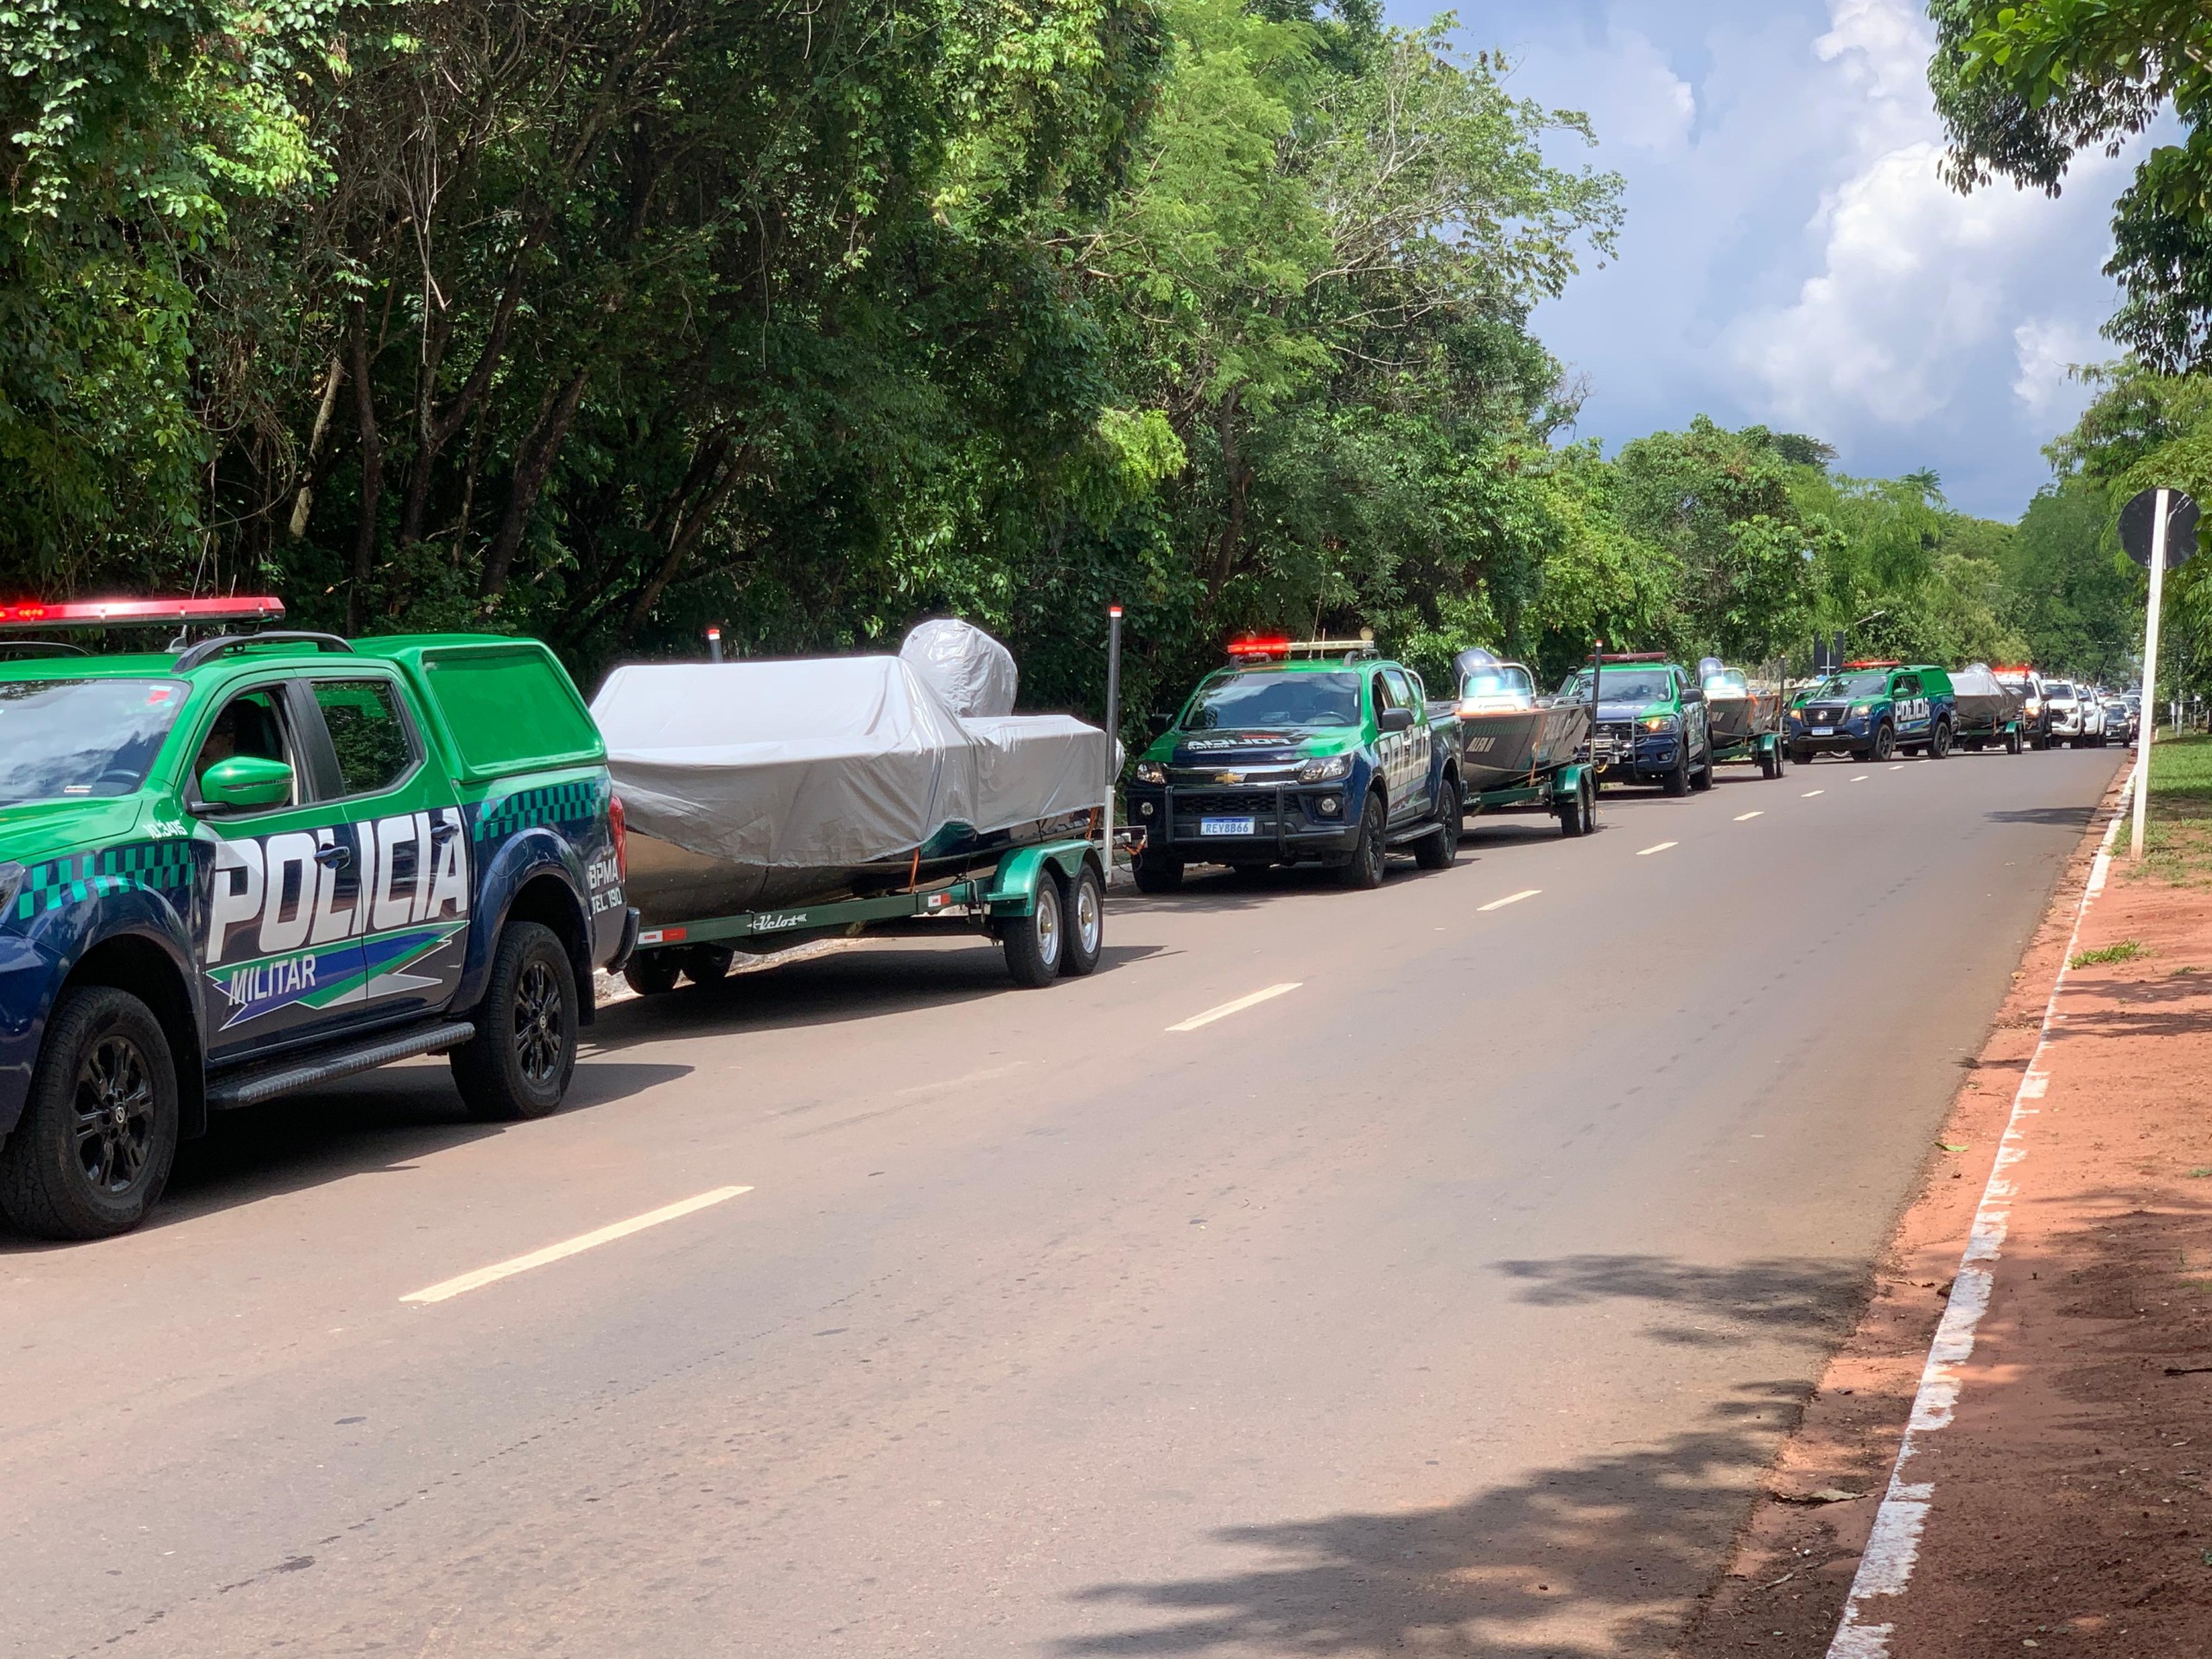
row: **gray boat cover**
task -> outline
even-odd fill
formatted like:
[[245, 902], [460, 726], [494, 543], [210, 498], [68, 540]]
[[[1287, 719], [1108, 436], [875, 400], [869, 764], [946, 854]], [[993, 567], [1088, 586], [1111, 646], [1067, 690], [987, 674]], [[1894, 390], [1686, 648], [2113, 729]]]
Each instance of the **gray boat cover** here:
[[1956, 710], [1962, 716], [1980, 721], [2008, 720], [2017, 713], [2022, 696], [2002, 684], [1986, 664], [1974, 664], [1950, 673]]
[[1102, 730], [1063, 715], [962, 720], [912, 663], [900, 657], [870, 656], [774, 661], [627, 665], [611, 673], [592, 703], [630, 826], [703, 856], [771, 868], [848, 868], [915, 851], [948, 825], [964, 824], [986, 834], [1100, 804], [1109, 772], [1108, 739]]
[[1018, 671], [1012, 655], [1002, 644], [971, 625], [957, 620], [942, 619], [918, 623], [907, 635], [899, 653], [938, 693], [951, 712], [963, 718], [1009, 716], [1013, 713], [1018, 686]]

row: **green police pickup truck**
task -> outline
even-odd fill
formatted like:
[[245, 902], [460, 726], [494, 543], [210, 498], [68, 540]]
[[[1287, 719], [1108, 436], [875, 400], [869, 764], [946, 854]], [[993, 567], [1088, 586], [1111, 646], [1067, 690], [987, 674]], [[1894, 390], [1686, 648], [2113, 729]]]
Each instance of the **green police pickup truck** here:
[[1334, 868], [1344, 886], [1369, 889], [1382, 884], [1389, 850], [1406, 846], [1423, 868], [1443, 868], [1455, 860], [1465, 809], [1457, 760], [1458, 723], [1449, 704], [1433, 714], [1419, 676], [1362, 641], [1307, 641], [1246, 638], [1230, 645], [1231, 665], [1205, 678], [1170, 728], [1140, 756], [1127, 791], [1132, 823], [1146, 837], [1134, 870], [1141, 890], [1163, 893], [1179, 885], [1188, 861], [1209, 861], [1245, 870], [1312, 861]]
[[1796, 698], [1788, 713], [1786, 729], [1791, 760], [1805, 765], [1819, 753], [1841, 753], [1859, 760], [1887, 761], [1896, 752], [1918, 753], [1940, 760], [1951, 752], [1955, 728], [1955, 694], [1946, 670], [1929, 664], [1906, 664], [1893, 661], [1852, 661]]
[[1661, 652], [1608, 654], [1568, 677], [1557, 695], [1565, 701], [1590, 702], [1596, 677], [1596, 718], [1590, 751], [1599, 783], [1659, 784], [1670, 797], [1712, 787], [1715, 754], [1701, 681]]
[[[621, 825], [599, 734], [568, 675], [541, 644], [481, 635], [403, 636], [349, 642], [328, 635], [260, 632], [130, 654], [93, 655], [42, 640], [0, 643], [0, 1217], [25, 1231], [53, 1237], [99, 1236], [133, 1226], [162, 1192], [179, 1139], [204, 1130], [210, 1114], [412, 1056], [445, 1052], [467, 1109], [488, 1120], [538, 1116], [561, 1103], [575, 1062], [578, 1027], [592, 1020], [592, 969], [626, 956], [638, 925], [624, 899]], [[274, 601], [0, 607], [0, 628], [264, 620], [283, 611]]]

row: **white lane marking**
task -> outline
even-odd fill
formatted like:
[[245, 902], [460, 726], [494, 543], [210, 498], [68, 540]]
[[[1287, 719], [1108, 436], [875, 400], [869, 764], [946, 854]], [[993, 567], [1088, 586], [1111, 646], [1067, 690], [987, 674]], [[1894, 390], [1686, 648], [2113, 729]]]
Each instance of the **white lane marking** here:
[[1970, 1357], [1992, 1294], [1993, 1266], [2008, 1234], [2012, 1200], [2018, 1195], [2009, 1171], [2025, 1156], [2025, 1120], [2042, 1109], [2024, 1103], [2044, 1096], [2050, 1076], [2044, 1060], [2057, 1019], [2056, 1005], [2090, 901], [2103, 888], [2116, 830], [2126, 817], [2133, 779], [2123, 788], [2077, 905], [2069, 937], [2046, 1004], [2038, 1042], [2022, 1078], [1941, 1322], [1930, 1347], [1885, 1497], [1878, 1509], [1827, 1659], [1886, 1659], [1895, 1628], [1891, 1623], [1860, 1623], [1864, 1604], [1872, 1597], [1901, 1595], [1909, 1586], [1936, 1484], [1905, 1480], [1906, 1467], [1917, 1451], [1916, 1437], [1946, 1427], [1952, 1421], [1961, 1388], [1960, 1369]]
[[434, 1304], [695, 1212], [753, 1190], [750, 1185], [728, 1185], [714, 1190], [506, 1261], [450, 1279], [401, 1297], [403, 1303]]
[[1859, 774], [1854, 776], [1848, 780], [1853, 783], [1868, 780], [1869, 774]]
[[1192, 1031], [1300, 988], [1302, 982], [1289, 982], [1277, 984], [1216, 1007], [1166, 1028], [1170, 1033]]
[[1673, 841], [1666, 841], [1639, 850], [1637, 855], [1641, 856], [1649, 855], [1677, 846], [1679, 842]]
[[1902, 764], [1891, 766], [1889, 770], [1893, 772], [1901, 771], [1904, 769]]
[[1802, 798], [1810, 798], [1825, 793], [1824, 790], [1816, 789], [1804, 792]]
[[1741, 815], [1738, 815], [1734, 821], [1738, 823], [1746, 822], [1763, 815], [1763, 810], [1755, 810]]
[[1543, 890], [1536, 889], [1529, 889], [1516, 893], [1478, 907], [1478, 912], [1492, 912], [1537, 895]]

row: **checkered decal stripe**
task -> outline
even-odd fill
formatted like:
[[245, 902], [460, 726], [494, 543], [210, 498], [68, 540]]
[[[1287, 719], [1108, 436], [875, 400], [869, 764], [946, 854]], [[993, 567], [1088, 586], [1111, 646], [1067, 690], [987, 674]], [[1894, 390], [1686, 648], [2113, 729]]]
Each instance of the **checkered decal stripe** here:
[[612, 792], [612, 781], [603, 775], [552, 785], [488, 799], [480, 806], [472, 836], [478, 842], [500, 839], [533, 826], [588, 821], [606, 814]]
[[27, 920], [40, 911], [54, 911], [70, 904], [133, 889], [188, 892], [193, 878], [192, 843], [182, 838], [124, 845], [31, 867], [16, 906], [17, 920]]

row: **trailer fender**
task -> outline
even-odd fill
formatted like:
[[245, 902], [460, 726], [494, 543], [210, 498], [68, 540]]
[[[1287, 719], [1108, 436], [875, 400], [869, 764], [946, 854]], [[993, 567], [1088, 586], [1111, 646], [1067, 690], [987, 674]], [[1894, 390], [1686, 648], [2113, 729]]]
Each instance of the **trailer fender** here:
[[1554, 798], [1580, 791], [1585, 776], [1589, 774], [1590, 767], [1580, 762], [1563, 766], [1556, 774], [1554, 790]]
[[1045, 843], [1017, 849], [1006, 855], [996, 867], [983, 901], [993, 917], [1027, 917], [1033, 912], [1038, 883], [1048, 868], [1055, 870], [1064, 880], [1072, 880], [1092, 855], [1089, 842], [1078, 840]]

